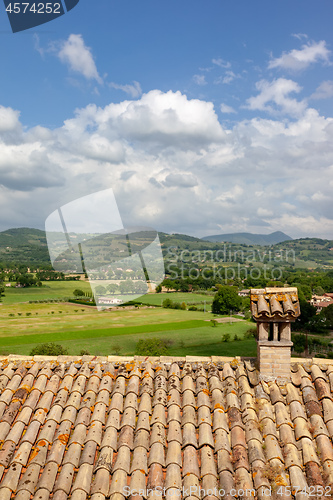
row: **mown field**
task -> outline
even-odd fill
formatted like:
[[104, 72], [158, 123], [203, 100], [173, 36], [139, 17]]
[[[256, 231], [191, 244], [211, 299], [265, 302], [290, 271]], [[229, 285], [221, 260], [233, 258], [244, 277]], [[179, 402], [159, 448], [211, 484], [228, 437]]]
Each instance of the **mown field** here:
[[207, 306], [207, 310], [211, 309], [210, 305], [213, 301], [213, 295], [200, 294], [196, 293], [169, 292], [167, 293], [158, 293], [148, 294], [141, 297], [137, 300], [145, 304], [157, 306], [161, 306], [165, 299], [170, 299], [173, 301], [182, 303], [183, 301], [188, 305], [200, 305], [203, 307], [205, 301]]
[[[209, 312], [175, 310], [160, 308], [139, 307], [112, 309], [98, 312], [95, 308], [65, 303], [49, 303], [29, 304], [28, 300], [43, 300], [62, 297], [77, 288], [89, 287], [89, 283], [55, 282], [49, 284], [49, 288], [33, 289], [7, 289], [3, 304], [0, 308], [0, 318], [2, 327], [0, 331], [0, 354], [29, 354], [36, 345], [48, 342], [60, 343], [72, 355], [79, 355], [81, 351], [85, 350], [94, 355], [107, 355], [111, 354], [134, 355], [138, 340], [148, 338], [160, 338], [169, 342], [168, 354], [176, 356], [195, 355], [200, 356], [219, 355], [234, 356], [239, 355], [256, 356], [256, 344], [254, 339], [231, 342], [222, 342], [222, 336], [228, 332], [232, 340], [235, 335], [242, 338], [249, 328], [253, 328], [253, 323], [226, 318], [225, 322], [213, 327], [211, 321], [215, 317]], [[172, 300], [191, 303], [206, 300], [208, 305], [209, 296], [192, 294], [169, 293], [144, 296], [149, 299], [157, 297], [160, 301], [164, 294]], [[34, 297], [40, 292], [39, 298]]]
[[89, 281], [55, 281], [53, 282], [43, 282], [43, 287], [15, 288], [5, 288], [5, 296], [2, 301], [3, 305], [9, 305], [36, 300], [61, 299], [72, 297], [74, 289], [80, 289], [86, 292], [91, 292]]

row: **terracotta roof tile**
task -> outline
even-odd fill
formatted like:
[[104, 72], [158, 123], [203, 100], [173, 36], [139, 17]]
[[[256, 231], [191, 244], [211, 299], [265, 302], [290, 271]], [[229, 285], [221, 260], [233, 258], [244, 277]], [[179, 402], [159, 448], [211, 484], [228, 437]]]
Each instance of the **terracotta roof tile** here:
[[141, 429], [137, 431], [136, 430], [134, 441], [134, 449], [138, 446], [140, 446], [145, 447], [148, 451], [149, 447], [150, 437], [149, 431], [144, 430], [146, 429]]
[[300, 309], [297, 294], [297, 288], [275, 288], [273, 289], [268, 288], [264, 289], [254, 289], [250, 291], [251, 305], [252, 313], [255, 319], [275, 318], [296, 319], [300, 314]]
[[248, 443], [252, 440], [258, 440], [261, 444], [263, 440], [262, 435], [259, 429], [260, 427], [262, 430], [262, 426], [256, 421], [252, 420], [248, 420], [245, 424], [245, 428], [246, 440]]
[[[197, 489], [184, 496], [193, 500], [199, 497], [199, 488], [217, 487], [227, 489], [226, 500], [231, 500], [230, 489], [234, 487], [255, 487], [258, 500], [266, 500], [262, 488], [270, 484], [277, 486], [290, 483], [295, 487], [297, 481], [311, 485], [333, 483], [333, 405], [330, 388], [333, 383], [333, 366], [327, 366], [295, 363], [292, 368], [292, 382], [285, 385], [259, 382], [258, 374], [253, 365], [239, 361], [231, 364], [219, 359], [214, 362], [174, 360], [168, 358], [164, 361], [130, 361], [119, 364], [116, 359], [93, 362], [91, 357], [83, 364], [78, 358], [73, 364], [70, 358], [59, 362], [29, 360], [29, 366], [19, 360], [7, 365], [0, 361], [0, 413], [3, 400], [3, 410], [0, 422], [0, 439], [3, 443], [0, 453], [0, 499], [10, 499], [14, 487], [18, 500], [29, 500], [32, 494], [36, 499], [70, 500], [107, 500], [125, 500], [124, 485], [136, 488], [167, 486], [167, 498], [178, 493], [182, 486], [191, 485]], [[151, 492], [148, 500], [160, 498], [157, 493]], [[139, 500], [139, 495], [132, 495], [131, 500]], [[214, 498], [209, 492], [206, 500]]]
[[180, 423], [181, 421], [181, 410], [179, 406], [173, 404], [168, 407], [168, 411], [167, 422], [170, 426], [170, 423], [174, 420]]
[[277, 427], [279, 427], [283, 424], [287, 424], [291, 425], [291, 420], [287, 410], [287, 408], [284, 403], [280, 402], [277, 402], [274, 406], [276, 418], [276, 423]]
[[272, 436], [276, 438], [278, 437], [278, 432], [275, 423], [269, 418], [264, 418], [260, 423], [260, 428], [262, 428], [262, 431], [263, 437], [270, 436]]
[[193, 406], [194, 409], [196, 407], [196, 403], [194, 394], [191, 390], [187, 390], [183, 392], [182, 399], [183, 403], [183, 407], [189, 406]]
[[185, 447], [183, 454], [183, 476], [186, 476], [190, 474], [194, 474], [198, 479], [200, 475], [197, 451], [193, 446], [190, 445]]
[[166, 467], [170, 464], [176, 464], [180, 467], [182, 466], [182, 462], [181, 447], [180, 443], [177, 441], [171, 441], [170, 443], [169, 441], [166, 457]]
[[284, 424], [279, 427], [279, 439], [281, 443], [284, 443], [284, 445], [291, 444], [295, 444], [296, 446], [296, 441], [294, 432], [292, 427], [287, 424]]
[[183, 447], [190, 445], [195, 447], [197, 448], [198, 447], [198, 443], [196, 433], [196, 429], [194, 424], [190, 423], [186, 423], [183, 427], [182, 432], [183, 430]]
[[181, 427], [179, 422], [175, 420], [169, 422], [169, 425], [167, 433], [167, 442], [178, 441], [181, 445], [182, 443], [182, 436]]
[[151, 398], [149, 393], [145, 392], [144, 391], [141, 395], [140, 400], [138, 411], [139, 414], [142, 411], [148, 412], [150, 414], [152, 413]]
[[152, 426], [157, 423], [162, 424], [165, 428], [166, 426], [166, 413], [165, 404], [163, 405], [161, 404], [157, 404], [154, 408], [153, 410], [153, 414], [151, 418], [151, 424]]
[[295, 434], [296, 440], [298, 440], [304, 437], [306, 437], [310, 439], [312, 439], [311, 432], [310, 434], [308, 421], [301, 417], [297, 417], [294, 421]]
[[184, 497], [189, 499], [194, 500], [197, 498], [200, 499], [199, 486], [200, 488], [198, 476], [192, 473], [187, 473], [189, 474], [186, 474], [183, 480], [183, 482], [184, 490], [192, 493], [193, 496]]
[[214, 434], [215, 446], [214, 444], [215, 450], [215, 451], [219, 451], [223, 449], [229, 451], [231, 450], [230, 443], [230, 438], [228, 432], [227, 432], [223, 429], [217, 429]]
[[299, 401], [295, 401], [293, 400], [290, 404], [289, 408], [290, 408], [291, 419], [294, 421], [297, 417], [302, 417], [302, 418], [306, 419], [306, 413], [304, 408]]

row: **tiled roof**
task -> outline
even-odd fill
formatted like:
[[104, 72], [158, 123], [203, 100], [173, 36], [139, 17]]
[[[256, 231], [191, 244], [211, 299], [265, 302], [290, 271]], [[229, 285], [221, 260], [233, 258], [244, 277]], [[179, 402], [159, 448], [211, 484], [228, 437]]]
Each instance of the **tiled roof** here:
[[320, 365], [309, 362], [292, 365], [292, 382], [285, 384], [260, 382], [256, 368], [248, 361], [208, 358], [187, 361], [179, 358], [118, 360], [103, 358], [86, 361], [61, 357], [52, 361], [41, 358], [16, 360], [12, 358], [0, 361], [0, 478], [0, 499], [35, 500], [86, 500], [122, 499], [128, 494], [132, 500], [161, 498], [161, 489], [165, 488], [165, 497], [215, 500], [222, 488], [229, 500], [236, 494], [229, 490], [255, 489], [257, 498], [267, 500], [264, 490], [271, 486], [275, 492], [281, 485], [296, 488], [333, 486], [333, 400], [333, 364]]
[[324, 308], [329, 306], [333, 304], [333, 299], [329, 298], [326, 300], [320, 301], [315, 303], [314, 305], [317, 307], [319, 307]]
[[251, 305], [251, 311], [255, 320], [261, 319], [274, 320], [284, 319], [289, 320], [295, 320], [300, 314], [300, 308], [298, 298], [297, 288], [290, 288], [274, 287], [276, 288], [252, 289], [250, 293]]

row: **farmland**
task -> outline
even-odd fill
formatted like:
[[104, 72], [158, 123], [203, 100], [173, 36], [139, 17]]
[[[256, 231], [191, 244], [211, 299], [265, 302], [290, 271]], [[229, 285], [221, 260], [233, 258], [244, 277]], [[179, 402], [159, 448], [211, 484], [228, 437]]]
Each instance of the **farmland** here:
[[[47, 287], [22, 289], [8, 288], [0, 310], [0, 317], [2, 326], [0, 334], [0, 354], [29, 354], [36, 345], [47, 342], [60, 343], [72, 355], [79, 355], [82, 349], [96, 355], [106, 355], [110, 354], [133, 355], [138, 341], [143, 338], [160, 338], [169, 342], [169, 354], [174, 356], [195, 355], [255, 355], [256, 347], [254, 339], [229, 343], [220, 341], [225, 333], [230, 334], [231, 340], [236, 334], [240, 339], [253, 324], [248, 322], [225, 318], [225, 322], [213, 327], [210, 320], [214, 317], [210, 312], [173, 310], [156, 307], [141, 306], [111, 309], [99, 312], [95, 308], [66, 303], [29, 303], [29, 300], [45, 300], [71, 296], [71, 292], [77, 287], [89, 291], [89, 284], [82, 282], [50, 282]], [[151, 299], [158, 298], [159, 304], [164, 295], [175, 301], [198, 302], [211, 301], [212, 297], [203, 295], [178, 293], [151, 295], [143, 297], [148, 304]]]

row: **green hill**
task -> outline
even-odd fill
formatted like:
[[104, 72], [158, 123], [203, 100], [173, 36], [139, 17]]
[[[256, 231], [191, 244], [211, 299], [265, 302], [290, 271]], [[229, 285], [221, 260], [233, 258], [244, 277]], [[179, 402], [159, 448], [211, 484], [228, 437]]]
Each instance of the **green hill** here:
[[[265, 262], [262, 256], [270, 252], [291, 251], [295, 253], [295, 267], [303, 267], [307, 268], [325, 266], [333, 267], [333, 240], [325, 240], [318, 238], [312, 238], [292, 239], [281, 231], [267, 235], [252, 235], [248, 233], [234, 233], [234, 242], [224, 241], [209, 241], [215, 237], [199, 238], [181, 234], [167, 234], [160, 231], [159, 235], [164, 256], [166, 260], [171, 259], [176, 255], [181, 256], [181, 252], [186, 251], [186, 255], [190, 258], [191, 253], [207, 250], [212, 251], [214, 256], [217, 250], [223, 250], [226, 246], [233, 254], [238, 251], [243, 252], [246, 256], [250, 251], [261, 255], [260, 261]], [[15, 262], [25, 264], [50, 263], [46, 239], [44, 230], [25, 228], [17, 228], [0, 232], [0, 262], [7, 263]], [[246, 244], [243, 235], [250, 235], [252, 239], [248, 239]], [[229, 235], [219, 235], [220, 239]], [[266, 246], [262, 245], [266, 237]], [[237, 234], [240, 239], [237, 241]]]
[[0, 233], [0, 262], [15, 262], [27, 264], [30, 263], [48, 263], [50, 262], [46, 239], [45, 231], [31, 228], [16, 228], [12, 229], [9, 229]]
[[289, 240], [292, 240], [292, 238], [281, 231], [277, 231], [267, 235], [262, 234], [242, 233], [235, 233], [215, 235], [209, 236], [202, 238], [204, 241], [217, 242], [228, 242], [241, 244], [254, 245], [258, 245], [263, 246], [272, 245]]

